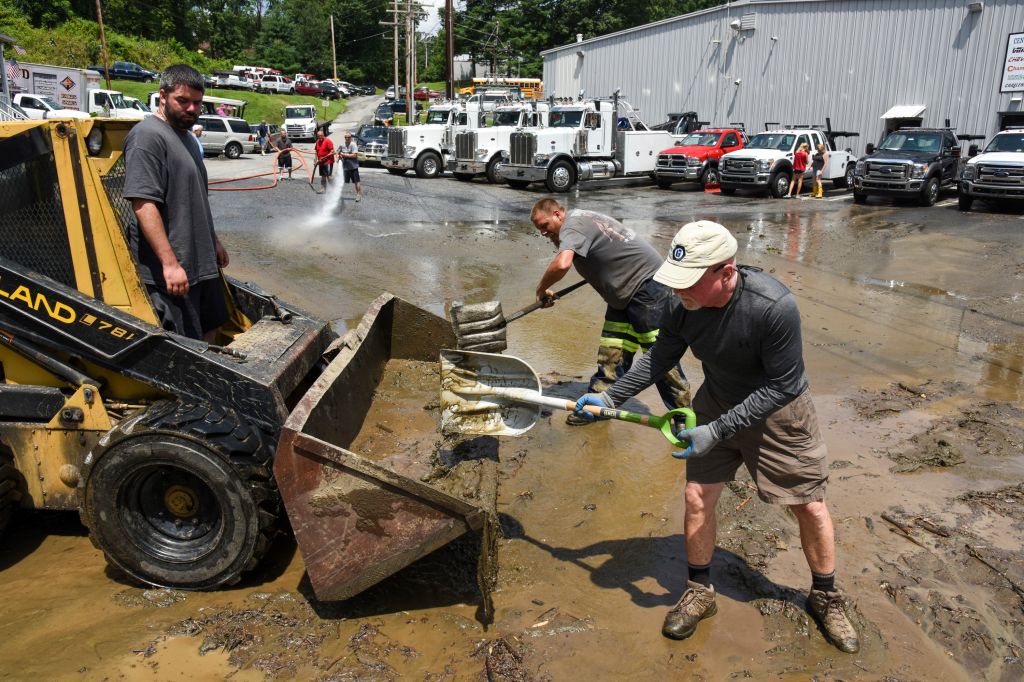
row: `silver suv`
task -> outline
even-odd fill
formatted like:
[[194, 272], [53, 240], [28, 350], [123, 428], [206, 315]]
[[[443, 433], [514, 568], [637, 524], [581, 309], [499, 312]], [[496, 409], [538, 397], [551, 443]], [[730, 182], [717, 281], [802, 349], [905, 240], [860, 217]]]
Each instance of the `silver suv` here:
[[203, 133], [200, 139], [204, 153], [208, 155], [216, 155], [223, 153], [228, 159], [236, 159], [243, 153], [254, 153], [258, 151], [258, 144], [255, 136], [251, 131], [250, 124], [243, 119], [237, 118], [205, 115], [199, 117], [197, 123], [203, 127]]

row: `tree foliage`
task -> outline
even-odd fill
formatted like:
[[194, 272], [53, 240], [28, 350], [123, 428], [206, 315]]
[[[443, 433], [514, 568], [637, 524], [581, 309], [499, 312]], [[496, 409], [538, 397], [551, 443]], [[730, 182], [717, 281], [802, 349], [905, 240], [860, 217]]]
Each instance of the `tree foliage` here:
[[[339, 78], [355, 81], [390, 82], [392, 69], [392, 30], [379, 22], [391, 21], [389, 0], [132, 0], [101, 0], [110, 58], [131, 60], [157, 70], [180, 60], [206, 71], [235, 64], [258, 64], [278, 68], [286, 73], [311, 72], [321, 76], [333, 76], [330, 23], [333, 14]], [[490, 64], [496, 72], [538, 76], [542, 70], [541, 51], [573, 42], [577, 33], [593, 37], [719, 4], [721, 0], [465, 0], [456, 16], [454, 33], [456, 54], [470, 54], [477, 63]], [[16, 37], [30, 52], [28, 59], [81, 67], [99, 61], [99, 44], [95, 0], [0, 0], [0, 30]], [[417, 45], [420, 81], [442, 80], [444, 73], [444, 31]], [[400, 63], [405, 57], [404, 38], [400, 38]]]

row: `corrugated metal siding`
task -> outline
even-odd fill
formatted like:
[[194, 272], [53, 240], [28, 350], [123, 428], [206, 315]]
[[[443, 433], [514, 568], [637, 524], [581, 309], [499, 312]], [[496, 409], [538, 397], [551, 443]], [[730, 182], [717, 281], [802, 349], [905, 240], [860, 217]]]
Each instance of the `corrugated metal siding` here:
[[[763, 129], [765, 121], [823, 125], [830, 116], [833, 128], [860, 131], [860, 137], [845, 140], [858, 153], [867, 142], [876, 142], [885, 126], [879, 117], [894, 104], [925, 104], [924, 125], [941, 126], [947, 117], [958, 132], [991, 135], [999, 126], [996, 112], [1023, 108], [1007, 94], [998, 93], [1008, 33], [1024, 31], [1024, 3], [1019, 0], [986, 0], [982, 13], [969, 13], [966, 0], [837, 0], [769, 1], [737, 3], [558, 48], [544, 53], [545, 93], [574, 97], [584, 88], [588, 96], [608, 96], [618, 87], [649, 123], [661, 123], [669, 112], [693, 110], [717, 126], [741, 120], [752, 133]], [[728, 23], [752, 14], [755, 30], [733, 31]]]

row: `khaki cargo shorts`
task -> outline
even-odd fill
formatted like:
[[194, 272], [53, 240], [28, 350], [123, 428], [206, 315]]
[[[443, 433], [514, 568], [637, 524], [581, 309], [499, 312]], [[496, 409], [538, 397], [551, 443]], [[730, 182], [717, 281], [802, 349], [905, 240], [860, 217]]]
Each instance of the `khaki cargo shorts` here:
[[[827, 448], [821, 435], [814, 407], [809, 392], [805, 391], [790, 403], [773, 413], [763, 422], [740, 431], [732, 437], [716, 445], [706, 456], [687, 461], [686, 480], [698, 483], [721, 483], [732, 481], [741, 464], [745, 465], [757, 487], [760, 499], [767, 503], [790, 505], [823, 500], [828, 479]], [[699, 424], [709, 423], [728, 410], [715, 401], [702, 386], [692, 401]]]

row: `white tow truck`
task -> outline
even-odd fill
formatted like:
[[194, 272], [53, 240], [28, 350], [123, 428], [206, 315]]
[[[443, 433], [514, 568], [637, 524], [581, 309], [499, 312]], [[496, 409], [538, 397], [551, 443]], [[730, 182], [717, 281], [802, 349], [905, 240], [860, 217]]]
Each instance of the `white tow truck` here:
[[617, 92], [611, 98], [580, 101], [552, 106], [548, 115], [548, 126], [540, 130], [512, 132], [508, 157], [497, 168], [497, 175], [513, 187], [522, 188], [534, 182], [544, 182], [549, 192], [566, 192], [578, 182], [596, 179], [632, 176], [653, 176], [658, 153], [676, 142], [676, 138], [668, 131], [654, 131], [641, 121], [633, 108]]
[[391, 174], [402, 175], [413, 169], [419, 178], [434, 178], [443, 174], [448, 159], [453, 153], [454, 136], [457, 130], [474, 129], [480, 125], [476, 109], [468, 108], [464, 102], [443, 102], [429, 106], [424, 124], [391, 128], [388, 132], [388, 143], [387, 152], [381, 160], [381, 166]]
[[961, 166], [958, 187], [959, 210], [969, 211], [975, 199], [1000, 201], [1011, 200], [1024, 203], [1024, 128], [1009, 128], [996, 134], [980, 154], [975, 154], [977, 147], [972, 145], [969, 159]]
[[739, 189], [765, 192], [776, 198], [782, 198], [788, 193], [790, 181], [794, 175], [793, 165], [794, 155], [801, 145], [806, 143], [809, 147], [808, 163], [804, 175], [805, 184], [813, 180], [810, 160], [819, 144], [824, 144], [828, 154], [828, 162], [823, 171], [823, 178], [831, 181], [836, 187], [845, 188], [853, 186], [854, 173], [857, 159], [850, 149], [841, 150], [836, 147], [835, 138], [857, 136], [856, 132], [832, 131], [830, 122], [826, 118], [826, 128], [792, 128], [767, 130], [752, 137], [743, 149], [724, 154], [719, 163], [721, 194], [732, 195]]
[[283, 125], [290, 140], [314, 140], [318, 128], [321, 124], [317, 117], [317, 109], [315, 105], [309, 104], [305, 105], [289, 105], [284, 108], [284, 121]]
[[543, 128], [547, 123], [549, 105], [545, 102], [524, 101], [501, 105], [492, 111], [492, 125], [459, 132], [454, 136], [454, 153], [448, 162], [448, 169], [457, 179], [467, 181], [483, 173], [491, 184], [501, 182], [497, 174], [497, 167], [509, 152], [511, 134], [518, 131]]

